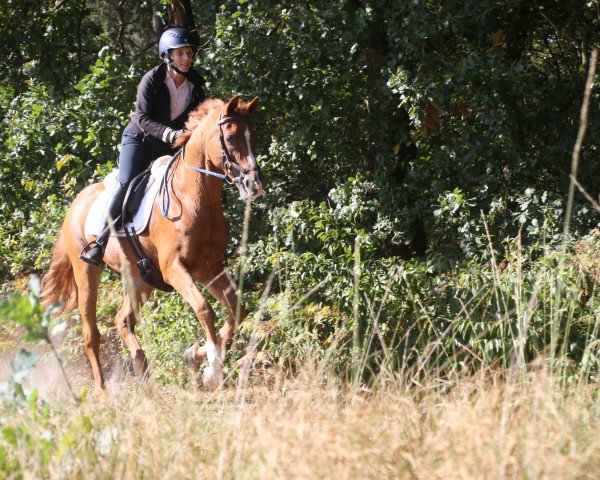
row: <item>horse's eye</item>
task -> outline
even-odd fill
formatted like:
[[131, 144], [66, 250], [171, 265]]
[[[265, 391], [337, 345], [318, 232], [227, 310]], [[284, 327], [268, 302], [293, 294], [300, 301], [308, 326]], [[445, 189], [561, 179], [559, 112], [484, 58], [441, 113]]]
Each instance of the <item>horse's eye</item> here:
[[233, 144], [235, 139], [235, 136], [233, 135], [228, 135], [226, 138], [226, 142], [229, 144]]

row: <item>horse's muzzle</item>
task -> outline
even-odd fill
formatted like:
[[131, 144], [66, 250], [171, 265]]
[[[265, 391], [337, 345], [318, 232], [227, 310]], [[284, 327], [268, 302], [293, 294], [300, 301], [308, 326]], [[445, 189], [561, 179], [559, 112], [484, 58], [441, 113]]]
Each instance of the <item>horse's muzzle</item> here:
[[244, 201], [253, 201], [264, 194], [264, 186], [266, 182], [265, 178], [260, 169], [257, 169], [241, 175], [234, 181], [240, 193], [240, 199]]

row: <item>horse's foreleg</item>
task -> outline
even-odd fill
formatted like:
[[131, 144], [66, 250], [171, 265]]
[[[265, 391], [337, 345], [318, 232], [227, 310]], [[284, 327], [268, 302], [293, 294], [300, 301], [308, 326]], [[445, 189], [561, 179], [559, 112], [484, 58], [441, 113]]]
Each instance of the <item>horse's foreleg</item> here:
[[206, 300], [196, 286], [194, 281], [189, 273], [180, 262], [174, 262], [166, 269], [165, 276], [166, 281], [173, 286], [191, 306], [205, 331], [206, 337], [206, 356], [210, 365], [204, 370], [204, 381], [209, 387], [214, 388], [220, 385], [222, 377], [222, 364], [221, 351], [218, 345], [217, 336], [214, 325], [215, 319], [215, 313], [211, 306]]
[[227, 319], [217, 334], [218, 344], [224, 355], [231, 345], [233, 340], [233, 335], [237, 327], [246, 318], [246, 313], [238, 298], [233, 282], [227, 271], [224, 268], [216, 274], [212, 280], [205, 285], [210, 292], [220, 303], [223, 307], [227, 308], [229, 314]]
[[[135, 335], [135, 327], [139, 310], [149, 297], [152, 287], [149, 286], [142, 282], [136, 282], [133, 287], [135, 291], [126, 294], [122, 305], [115, 319], [116, 326], [124, 342], [130, 350], [135, 376], [142, 376], [146, 375], [148, 370], [148, 363], [145, 355]], [[135, 300], [133, 303], [132, 298]]]
[[96, 393], [100, 393], [104, 388], [104, 381], [101, 369], [99, 357], [100, 333], [97, 327], [97, 320], [96, 311], [98, 291], [100, 281], [101, 269], [94, 268], [78, 260], [73, 265], [73, 270], [78, 290], [78, 304], [83, 323], [82, 330], [84, 345], [85, 350], [90, 362], [95, 382], [95, 387]]
[[[233, 282], [226, 270], [223, 268], [203, 284], [229, 313], [228, 317], [217, 334], [217, 342], [223, 358], [233, 342], [233, 335], [237, 327], [246, 317], [246, 313], [242, 305], [238, 308], [239, 301], [235, 289]], [[189, 347], [185, 354], [186, 360], [192, 363], [199, 364], [207, 358], [206, 348], [196, 343]]]

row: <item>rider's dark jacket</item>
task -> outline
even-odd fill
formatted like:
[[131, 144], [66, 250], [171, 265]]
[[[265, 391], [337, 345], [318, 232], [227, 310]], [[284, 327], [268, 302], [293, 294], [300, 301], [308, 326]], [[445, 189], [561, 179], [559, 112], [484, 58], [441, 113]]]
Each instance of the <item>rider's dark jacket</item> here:
[[187, 79], [192, 85], [190, 105], [178, 116], [172, 121], [170, 115], [170, 93], [165, 81], [167, 74], [167, 63], [162, 63], [146, 73], [138, 85], [136, 101], [136, 110], [125, 130], [130, 132], [152, 137], [162, 143], [163, 133], [167, 127], [178, 130], [183, 128], [190, 112], [198, 106], [205, 98], [203, 86], [206, 81], [193, 69], [188, 72]]

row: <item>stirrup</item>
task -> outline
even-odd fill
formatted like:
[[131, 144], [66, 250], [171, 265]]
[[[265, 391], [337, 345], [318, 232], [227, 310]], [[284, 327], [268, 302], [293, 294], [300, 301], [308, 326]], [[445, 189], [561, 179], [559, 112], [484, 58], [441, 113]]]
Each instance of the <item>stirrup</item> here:
[[[103, 260], [104, 252], [105, 248], [104, 248], [103, 244], [97, 242], [97, 240], [92, 240], [85, 245], [80, 252], [79, 258], [86, 263], [95, 267], [99, 267]], [[95, 247], [99, 247], [101, 249], [100, 258], [97, 260], [94, 258], [87, 257]]]

